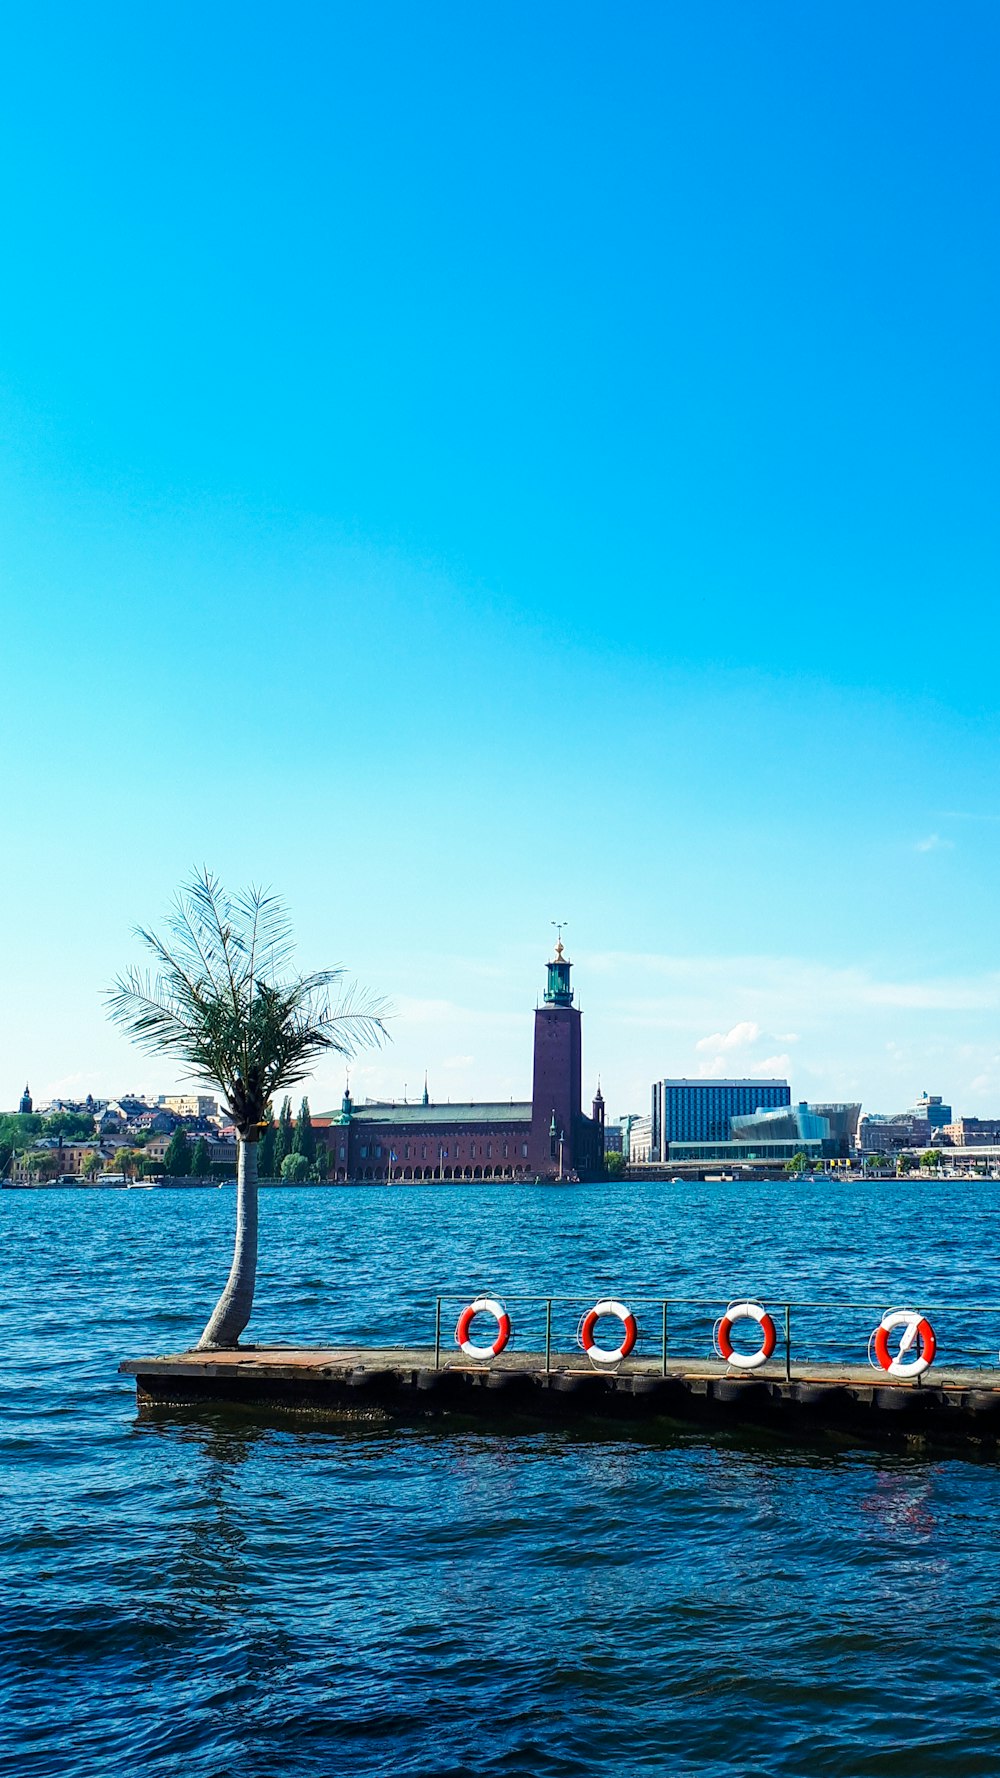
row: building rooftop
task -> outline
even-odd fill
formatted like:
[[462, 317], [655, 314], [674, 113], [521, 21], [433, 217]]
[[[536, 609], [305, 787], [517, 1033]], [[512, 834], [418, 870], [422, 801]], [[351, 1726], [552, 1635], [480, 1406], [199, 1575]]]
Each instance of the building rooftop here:
[[732, 1087], [757, 1087], [761, 1086], [784, 1087], [788, 1084], [786, 1080], [773, 1077], [663, 1077], [659, 1083], [666, 1087], [694, 1087], [708, 1089]]
[[[505, 1101], [501, 1102], [450, 1102], [440, 1103], [378, 1102], [352, 1106], [351, 1123], [390, 1124], [420, 1126], [474, 1124], [531, 1123], [532, 1107], [530, 1102]], [[340, 1122], [339, 1113], [329, 1112], [312, 1121], [336, 1124]]]

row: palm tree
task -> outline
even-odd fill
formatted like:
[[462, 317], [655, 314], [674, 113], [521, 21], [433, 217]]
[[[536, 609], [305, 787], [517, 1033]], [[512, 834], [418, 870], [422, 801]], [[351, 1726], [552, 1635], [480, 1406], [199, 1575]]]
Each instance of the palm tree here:
[[[385, 1037], [385, 1007], [346, 985], [340, 967], [292, 977], [288, 973], [293, 947], [285, 905], [269, 892], [253, 887], [230, 896], [206, 868], [180, 891], [166, 920], [168, 939], [140, 927], [135, 932], [156, 961], [154, 975], [132, 967], [116, 981], [108, 996], [109, 1015], [146, 1051], [170, 1055], [184, 1063], [189, 1078], [219, 1087], [237, 1134], [237, 1210], [234, 1254], [227, 1282], [196, 1349], [235, 1347], [250, 1317], [255, 1286], [258, 1242], [257, 1143], [275, 1094], [308, 1078], [318, 1057], [329, 1050], [346, 1056]], [[330, 992], [336, 987], [340, 998], [331, 1005]]]

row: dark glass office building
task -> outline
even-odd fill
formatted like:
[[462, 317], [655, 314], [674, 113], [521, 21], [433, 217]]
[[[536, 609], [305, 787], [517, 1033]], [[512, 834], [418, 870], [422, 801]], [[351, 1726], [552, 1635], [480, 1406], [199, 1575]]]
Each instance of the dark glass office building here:
[[661, 1079], [652, 1088], [652, 1128], [651, 1157], [657, 1160], [667, 1159], [670, 1142], [724, 1142], [730, 1140], [730, 1120], [732, 1116], [750, 1115], [759, 1109], [790, 1106], [790, 1087], [786, 1081], [771, 1079], [682, 1079]]

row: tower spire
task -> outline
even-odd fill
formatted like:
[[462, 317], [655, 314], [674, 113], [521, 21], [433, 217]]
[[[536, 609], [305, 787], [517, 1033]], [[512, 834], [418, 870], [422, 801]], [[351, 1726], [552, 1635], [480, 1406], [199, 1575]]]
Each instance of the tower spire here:
[[557, 940], [554, 955], [547, 965], [547, 984], [544, 998], [547, 1005], [570, 1006], [573, 1000], [573, 993], [570, 986], [571, 961], [565, 955], [561, 934], [566, 921], [552, 921], [557, 930]]

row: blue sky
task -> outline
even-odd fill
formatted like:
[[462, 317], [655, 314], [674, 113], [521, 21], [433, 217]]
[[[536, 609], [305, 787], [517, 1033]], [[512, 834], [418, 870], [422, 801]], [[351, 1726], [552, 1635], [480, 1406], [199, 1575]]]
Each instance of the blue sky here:
[[[0, 283], [0, 522], [6, 667], [0, 709], [10, 816], [1, 885], [0, 1095], [172, 1084], [105, 1025], [100, 992], [194, 863], [278, 887], [292, 904], [305, 965], [342, 961], [397, 1006], [393, 1046], [355, 1071], [359, 1092], [414, 1091], [426, 1065], [441, 1096], [529, 1091], [530, 1016], [555, 918], [565, 917], [585, 1014], [588, 1086], [600, 1071], [612, 1112], [644, 1106], [654, 1075], [785, 1068], [801, 1097], [852, 1093], [885, 1110], [937, 1089], [966, 1111], [1000, 1111], [998, 674], [997, 10], [987, 5], [653, 5], [61, 7], [41, 3], [0, 26], [4, 273]], [[314, 1083], [314, 1106], [340, 1091], [332, 1069]]]

